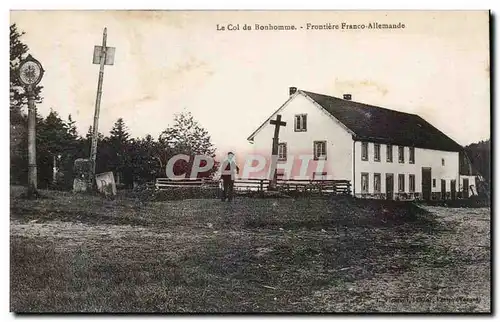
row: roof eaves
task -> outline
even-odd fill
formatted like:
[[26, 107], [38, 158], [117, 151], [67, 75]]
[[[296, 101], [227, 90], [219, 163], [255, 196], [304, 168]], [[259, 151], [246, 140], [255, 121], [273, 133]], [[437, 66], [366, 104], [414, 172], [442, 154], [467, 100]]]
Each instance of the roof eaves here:
[[444, 137], [445, 137], [454, 143], [455, 147], [454, 146], [453, 151], [455, 151], [460, 152], [464, 150], [464, 147], [458, 143], [456, 141], [436, 127], [429, 122], [425, 120], [425, 119], [418, 115], [414, 115], [418, 118], [424, 122], [428, 124], [427, 125], [431, 127], [438, 132]]
[[356, 133], [349, 128], [326, 109], [318, 103], [312, 98], [304, 91], [300, 90], [297, 90], [309, 100], [322, 111], [338, 124], [345, 130], [354, 137], [355, 136], [357, 136]]
[[299, 91], [297, 91], [297, 92], [290, 96], [276, 111], [272, 113], [270, 117], [265, 120], [247, 139], [249, 141], [253, 141], [253, 140], [255, 136], [271, 119], [274, 115], [286, 107], [299, 93]]

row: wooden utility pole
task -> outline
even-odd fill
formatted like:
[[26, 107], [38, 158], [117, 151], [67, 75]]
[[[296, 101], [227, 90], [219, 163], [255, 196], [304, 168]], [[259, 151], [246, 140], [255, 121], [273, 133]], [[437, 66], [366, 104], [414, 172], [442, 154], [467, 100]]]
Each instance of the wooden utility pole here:
[[107, 37], [107, 28], [104, 28], [103, 35], [102, 46], [95, 46], [94, 49], [93, 64], [100, 64], [98, 82], [93, 125], [92, 142], [91, 146], [90, 157], [91, 164], [89, 174], [89, 188], [92, 189], [95, 185], [96, 156], [97, 154], [98, 126], [102, 93], [102, 85], [104, 73], [104, 65], [113, 65], [115, 48], [113, 47], [106, 47]]
[[25, 87], [28, 100], [28, 189], [27, 194], [29, 198], [37, 196], [37, 175], [36, 152], [36, 109], [34, 99], [35, 101], [35, 87], [42, 79], [44, 72], [42, 65], [29, 54], [27, 58], [20, 63], [18, 71], [18, 76], [20, 81]]
[[279, 136], [279, 132], [280, 126], [286, 126], [286, 122], [281, 121], [281, 116], [282, 115], [278, 114], [276, 120], [271, 120], [270, 123], [271, 125], [275, 125], [275, 128], [273, 140], [272, 150], [271, 175], [272, 175], [270, 179], [271, 181], [269, 186], [271, 190], [276, 188], [277, 180], [277, 170], [278, 150]]

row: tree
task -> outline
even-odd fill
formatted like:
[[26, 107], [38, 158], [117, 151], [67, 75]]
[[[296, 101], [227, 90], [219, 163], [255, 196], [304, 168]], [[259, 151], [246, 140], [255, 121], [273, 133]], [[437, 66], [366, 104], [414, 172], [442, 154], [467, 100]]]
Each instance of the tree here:
[[68, 121], [66, 122], [66, 126], [68, 130], [68, 134], [72, 139], [77, 140], [79, 136], [76, 128], [76, 123], [72, 118], [70, 113], [68, 116]]
[[118, 144], [125, 144], [128, 140], [130, 136], [128, 132], [128, 130], [123, 119], [124, 118], [118, 118], [118, 119], [115, 123], [110, 133], [111, 134], [110, 139]]
[[491, 183], [491, 175], [490, 171], [491, 165], [491, 146], [490, 139], [471, 144], [465, 147], [465, 151], [473, 169], [473, 172], [478, 172], [485, 178], [486, 182]]
[[[12, 24], [10, 27], [10, 116], [11, 124], [17, 124], [27, 121], [22, 111], [27, 105], [27, 95], [22, 84], [18, 78], [17, 70], [21, 61], [26, 58], [29, 49], [27, 45], [22, 42], [21, 38], [25, 33], [18, 30], [16, 24]], [[43, 87], [41, 86], [35, 86], [34, 90], [35, 102], [40, 103], [42, 102], [41, 91]]]
[[[93, 132], [93, 127], [91, 126], [89, 126], [89, 128], [86, 134], [85, 138], [91, 143]], [[104, 135], [100, 132], [98, 132], [98, 142], [104, 140]], [[89, 153], [90, 151], [90, 144], [89, 146]]]
[[25, 124], [10, 124], [10, 178], [11, 184], [26, 184], [28, 177], [28, 162], [27, 151], [28, 147], [27, 140], [28, 136], [27, 127]]
[[161, 167], [160, 162], [157, 156], [158, 154], [158, 143], [154, 141], [151, 135], [148, 134], [145, 138], [139, 139], [131, 140], [130, 165], [130, 170], [135, 181], [142, 183], [154, 180], [156, 177], [161, 176]]
[[38, 177], [40, 185], [46, 187], [51, 185], [53, 177], [52, 176], [53, 172], [54, 160], [59, 171], [59, 174], [64, 173], [65, 175], [58, 184], [58, 188], [64, 185], [71, 186], [72, 180], [72, 172], [74, 160], [81, 156], [81, 146], [74, 124], [70, 116], [68, 122], [63, 121], [55, 111], [51, 110], [49, 114], [44, 120], [40, 120], [37, 126], [37, 167]]
[[123, 119], [124, 118], [119, 118], [115, 123], [110, 133], [109, 142], [109, 146], [111, 150], [111, 158], [110, 162], [114, 171], [116, 172], [118, 181], [128, 184], [132, 184], [133, 180], [131, 165], [131, 155], [134, 147], [130, 139], [130, 135]]
[[46, 118], [44, 122], [38, 127], [37, 132], [37, 150], [41, 151], [45, 151], [51, 154], [60, 154], [64, 152], [67, 147], [66, 143], [70, 138], [68, 133], [68, 129], [66, 123], [59, 117], [58, 113], [51, 109], [49, 114]]
[[[86, 158], [90, 157], [90, 151], [92, 142], [93, 130], [92, 126], [89, 126], [89, 128], [85, 136], [85, 138], [82, 138], [83, 144], [83, 149], [85, 152], [85, 156]], [[99, 145], [103, 142], [105, 138], [103, 134], [99, 132], [98, 133], [98, 143], [97, 148], [98, 146], [98, 153], [99, 151]]]
[[[165, 166], [170, 158], [177, 154], [185, 154], [191, 156], [190, 162], [180, 160], [174, 164], [174, 172], [176, 175], [184, 173], [190, 175], [195, 155], [202, 155], [214, 158], [216, 149], [212, 143], [211, 138], [207, 131], [196, 121], [190, 112], [185, 112], [174, 115], [174, 125], [169, 127], [160, 134], [159, 139], [159, 151], [161, 162], [161, 166]], [[209, 176], [216, 170], [213, 169], [197, 176], [201, 177]]]
[[73, 180], [75, 176], [74, 169], [75, 171], [74, 164], [75, 160], [81, 158], [88, 158], [89, 150], [84, 149], [85, 144], [85, 140], [79, 136], [76, 126], [76, 122], [72, 118], [70, 114], [65, 122], [66, 134], [66, 147], [64, 153], [61, 154], [61, 158], [59, 160], [58, 165], [60, 172], [64, 174], [63, 180], [65, 188], [71, 188], [73, 185]]

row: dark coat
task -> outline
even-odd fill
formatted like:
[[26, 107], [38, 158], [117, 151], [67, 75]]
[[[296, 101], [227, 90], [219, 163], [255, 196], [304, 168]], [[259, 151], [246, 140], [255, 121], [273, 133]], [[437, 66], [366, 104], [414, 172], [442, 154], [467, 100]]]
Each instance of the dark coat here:
[[226, 160], [222, 163], [221, 167], [222, 171], [221, 172], [221, 179], [226, 180], [230, 179], [234, 180], [235, 175], [239, 173], [239, 168], [234, 162], [230, 162]]

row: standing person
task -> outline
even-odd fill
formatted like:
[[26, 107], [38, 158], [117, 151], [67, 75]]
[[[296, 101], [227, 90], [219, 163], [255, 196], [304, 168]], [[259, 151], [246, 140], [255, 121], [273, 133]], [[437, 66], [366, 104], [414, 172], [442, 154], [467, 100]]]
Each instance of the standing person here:
[[221, 176], [223, 183], [223, 190], [221, 200], [224, 201], [228, 198], [228, 201], [232, 201], [234, 192], [234, 182], [236, 174], [239, 173], [239, 168], [236, 164], [234, 157], [234, 152], [228, 152], [227, 159], [222, 162], [221, 167]]

